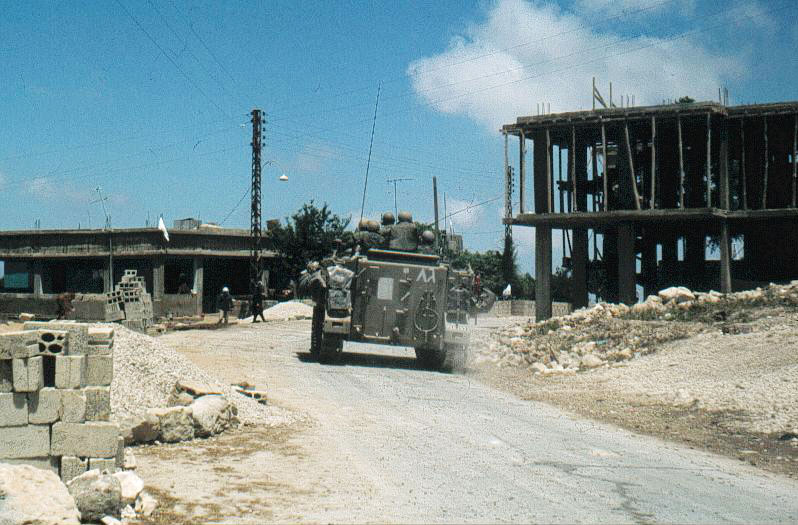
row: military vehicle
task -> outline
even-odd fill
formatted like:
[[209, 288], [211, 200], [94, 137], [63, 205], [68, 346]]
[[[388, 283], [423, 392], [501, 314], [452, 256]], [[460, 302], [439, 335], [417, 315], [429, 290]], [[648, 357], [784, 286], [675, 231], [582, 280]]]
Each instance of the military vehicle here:
[[344, 341], [371, 343], [413, 347], [419, 362], [427, 368], [438, 369], [455, 366], [464, 359], [467, 342], [467, 333], [447, 321], [447, 315], [453, 304], [450, 297], [453, 269], [435, 253], [434, 236], [428, 231], [419, 233], [409, 213], [401, 212], [398, 224], [393, 224], [393, 214], [384, 214], [382, 229], [373, 221], [362, 221], [353, 237], [349, 253], [333, 256], [318, 263], [311, 263], [300, 279], [300, 285], [315, 301], [310, 353], [322, 362], [331, 362], [341, 354]]

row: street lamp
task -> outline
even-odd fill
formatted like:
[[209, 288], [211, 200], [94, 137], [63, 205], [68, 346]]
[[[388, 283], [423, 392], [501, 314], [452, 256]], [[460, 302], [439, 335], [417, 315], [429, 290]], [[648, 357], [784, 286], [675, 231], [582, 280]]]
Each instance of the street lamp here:
[[273, 159], [268, 161], [264, 164], [268, 165], [273, 164], [277, 166], [280, 170], [281, 171], [281, 175], [279, 176], [278, 180], [285, 182], [289, 180], [287, 175], [285, 174], [285, 170], [280, 163]]

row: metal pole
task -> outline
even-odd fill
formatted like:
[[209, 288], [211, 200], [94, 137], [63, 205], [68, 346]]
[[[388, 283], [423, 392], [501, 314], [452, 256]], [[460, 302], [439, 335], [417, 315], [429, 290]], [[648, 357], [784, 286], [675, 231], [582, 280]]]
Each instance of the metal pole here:
[[437, 185], [437, 181], [435, 176], [433, 176], [433, 186], [434, 208], [434, 213], [435, 241], [434, 245], [436, 253], [439, 253], [439, 219], [438, 200]]
[[711, 115], [707, 114], [707, 138], [706, 161], [706, 192], [707, 190], [706, 202], [707, 208], [712, 208], [711, 179]]
[[609, 196], [608, 191], [609, 187], [608, 182], [608, 169], [606, 132], [604, 123], [602, 122], [601, 128], [602, 140], [602, 150], [603, 160], [602, 164], [603, 178], [603, 205], [604, 211], [608, 211]]
[[261, 141], [262, 119], [261, 109], [252, 109], [252, 153], [251, 208], [251, 227], [250, 231], [251, 237], [250, 260], [250, 284], [253, 285], [259, 281], [260, 273], [262, 235], [261, 224], [261, 155], [262, 145]]

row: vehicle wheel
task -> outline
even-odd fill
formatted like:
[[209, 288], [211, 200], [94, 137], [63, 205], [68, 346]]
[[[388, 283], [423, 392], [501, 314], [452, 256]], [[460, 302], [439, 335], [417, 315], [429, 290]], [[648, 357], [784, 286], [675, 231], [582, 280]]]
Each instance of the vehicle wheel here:
[[455, 371], [464, 371], [466, 368], [467, 355], [465, 346], [461, 344], [450, 344], [445, 346], [446, 350], [446, 359], [445, 368]]
[[343, 338], [338, 335], [327, 334], [321, 333], [321, 341], [320, 350], [318, 358], [321, 363], [331, 363], [336, 361], [340, 356], [343, 346]]
[[424, 368], [435, 370], [443, 370], [446, 359], [446, 349], [424, 348], [415, 348], [417, 360]]
[[323, 305], [316, 305], [313, 310], [312, 327], [311, 335], [310, 352], [314, 358], [318, 358], [321, 350], [322, 332], [325, 314], [325, 309]]

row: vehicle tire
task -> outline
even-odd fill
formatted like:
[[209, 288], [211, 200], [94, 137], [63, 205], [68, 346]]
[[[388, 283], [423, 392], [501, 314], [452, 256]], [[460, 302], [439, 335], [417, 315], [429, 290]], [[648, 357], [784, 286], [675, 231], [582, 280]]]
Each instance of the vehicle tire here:
[[466, 368], [467, 357], [466, 352], [466, 348], [463, 344], [453, 344], [445, 345], [446, 351], [446, 359], [445, 368], [454, 371], [464, 371]]
[[318, 359], [321, 351], [322, 336], [322, 332], [325, 314], [325, 309], [323, 305], [315, 305], [313, 310], [310, 352], [313, 357]]
[[343, 344], [343, 339], [340, 335], [325, 334], [322, 332], [320, 340], [321, 339], [320, 351], [318, 357], [320, 363], [332, 363], [338, 360], [342, 352]]
[[415, 348], [417, 360], [422, 367], [433, 370], [444, 370], [447, 353], [445, 348], [441, 349], [429, 348]]

